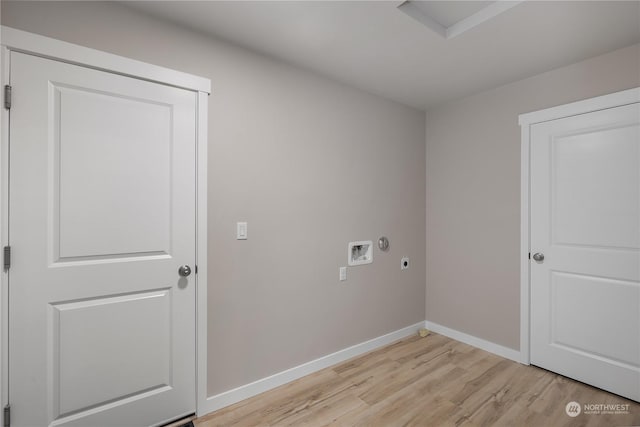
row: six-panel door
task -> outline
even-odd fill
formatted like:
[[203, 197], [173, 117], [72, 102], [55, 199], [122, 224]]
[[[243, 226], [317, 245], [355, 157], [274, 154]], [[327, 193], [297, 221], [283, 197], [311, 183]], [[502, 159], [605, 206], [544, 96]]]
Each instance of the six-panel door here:
[[189, 91], [24, 54], [11, 52], [11, 83], [15, 90], [10, 119], [10, 240], [14, 254], [9, 279], [9, 381], [13, 426], [77, 425], [82, 426], [138, 426], [158, 424], [195, 411], [195, 288], [192, 276], [180, 277], [177, 270], [183, 264], [195, 266], [195, 165], [196, 93]]

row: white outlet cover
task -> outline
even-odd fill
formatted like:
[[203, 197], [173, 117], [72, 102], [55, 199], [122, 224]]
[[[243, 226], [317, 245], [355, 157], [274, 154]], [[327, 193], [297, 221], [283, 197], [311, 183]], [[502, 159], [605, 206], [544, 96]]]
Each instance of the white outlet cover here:
[[373, 262], [373, 246], [372, 241], [356, 241], [354, 242], [349, 242], [348, 247], [348, 265], [351, 266], [369, 264]]
[[347, 279], [347, 267], [340, 267], [339, 270], [339, 280], [342, 281], [346, 281]]
[[246, 240], [248, 237], [248, 227], [247, 222], [237, 222], [237, 240]]

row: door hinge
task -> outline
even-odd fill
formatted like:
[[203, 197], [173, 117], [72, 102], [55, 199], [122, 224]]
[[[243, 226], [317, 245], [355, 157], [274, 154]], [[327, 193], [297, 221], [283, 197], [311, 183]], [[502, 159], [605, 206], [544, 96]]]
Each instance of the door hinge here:
[[10, 427], [10, 405], [8, 404], [4, 407], [4, 411], [3, 426], [6, 427]]
[[8, 85], [5, 85], [4, 90], [4, 103], [5, 109], [9, 110], [11, 109], [12, 101], [12, 86]]
[[11, 263], [11, 246], [6, 246], [4, 247], [3, 256], [3, 268], [6, 270], [10, 269]]

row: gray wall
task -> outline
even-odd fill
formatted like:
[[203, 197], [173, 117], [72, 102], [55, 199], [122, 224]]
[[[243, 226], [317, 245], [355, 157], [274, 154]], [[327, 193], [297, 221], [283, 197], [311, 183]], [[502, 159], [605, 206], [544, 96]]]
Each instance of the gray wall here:
[[[2, 2], [2, 24], [210, 78], [213, 86], [209, 119], [209, 236], [208, 395], [216, 394], [423, 320], [425, 293], [425, 114], [333, 82], [220, 41], [149, 18], [115, 3]], [[376, 239], [384, 233], [392, 242], [389, 253], [374, 252], [374, 264], [349, 268], [347, 282], [338, 282], [338, 267], [346, 264], [347, 244], [350, 240]], [[249, 222], [249, 241], [235, 241], [235, 221]], [[400, 257], [411, 256], [411, 269], [400, 272]]]
[[520, 193], [520, 129], [517, 122], [519, 114], [630, 88], [640, 86], [640, 45], [635, 45], [453, 102], [428, 110], [426, 114], [427, 226], [427, 266], [426, 319], [513, 349], [519, 349], [520, 312], [519, 307]]

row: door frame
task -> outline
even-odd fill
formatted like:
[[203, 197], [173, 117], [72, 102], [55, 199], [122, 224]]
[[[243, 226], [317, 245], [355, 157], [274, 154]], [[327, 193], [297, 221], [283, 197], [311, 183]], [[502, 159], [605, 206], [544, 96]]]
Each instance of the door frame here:
[[[207, 185], [207, 151], [208, 97], [211, 92], [211, 84], [209, 79], [69, 43], [0, 25], [0, 81], [3, 93], [5, 85], [9, 85], [10, 69], [9, 55], [11, 51], [20, 52], [94, 69], [189, 90], [197, 94], [196, 109], [196, 258], [197, 273], [195, 277], [196, 295], [195, 307], [196, 323], [195, 337], [196, 341], [196, 413], [201, 416], [206, 409], [207, 387]], [[9, 224], [8, 219], [9, 161], [8, 157], [9, 137], [9, 122], [10, 110], [4, 109], [4, 93], [0, 115], [0, 246], [5, 247], [9, 242], [8, 236]], [[3, 269], [0, 275], [0, 402], [3, 408], [9, 403], [8, 364], [8, 285], [9, 281], [8, 272]]]
[[530, 300], [530, 220], [530, 152], [531, 142], [530, 138], [531, 126], [535, 124], [621, 106], [632, 104], [640, 102], [640, 87], [630, 89], [550, 108], [519, 115], [519, 124], [521, 128], [521, 226], [520, 269], [520, 363], [530, 365], [530, 315], [531, 311]]

